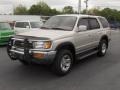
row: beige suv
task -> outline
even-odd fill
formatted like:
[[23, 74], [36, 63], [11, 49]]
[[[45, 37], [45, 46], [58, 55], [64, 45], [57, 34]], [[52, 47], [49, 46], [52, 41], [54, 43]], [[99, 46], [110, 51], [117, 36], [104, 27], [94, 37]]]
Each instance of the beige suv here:
[[12, 60], [18, 60], [24, 64], [27, 65], [31, 63], [44, 64], [50, 64], [54, 72], [58, 75], [65, 75], [70, 72], [71, 69], [74, 62], [82, 59], [93, 54], [97, 53], [98, 56], [103, 56], [105, 55], [108, 48], [109, 43], [110, 39], [110, 30], [109, 25], [107, 21], [104, 17], [99, 16], [81, 15], [59, 15], [51, 17], [43, 26], [42, 26], [40, 30], [38, 30], [22, 33], [15, 36], [10, 39], [7, 51], [9, 53], [8, 54]]

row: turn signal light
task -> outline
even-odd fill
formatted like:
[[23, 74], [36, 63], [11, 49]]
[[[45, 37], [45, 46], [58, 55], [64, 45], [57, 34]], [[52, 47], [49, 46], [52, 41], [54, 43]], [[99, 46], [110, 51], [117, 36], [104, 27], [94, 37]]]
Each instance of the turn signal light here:
[[34, 52], [33, 57], [37, 59], [41, 59], [44, 58], [44, 54], [40, 53], [35, 53]]

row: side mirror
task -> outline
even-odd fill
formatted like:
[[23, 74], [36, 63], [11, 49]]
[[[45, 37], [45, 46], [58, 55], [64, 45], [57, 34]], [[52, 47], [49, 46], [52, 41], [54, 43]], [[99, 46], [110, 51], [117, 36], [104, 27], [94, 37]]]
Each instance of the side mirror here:
[[30, 27], [28, 26], [25, 27], [28, 29], [30, 29]]
[[86, 31], [87, 30], [87, 26], [83, 25], [81, 25], [78, 27], [78, 31]]

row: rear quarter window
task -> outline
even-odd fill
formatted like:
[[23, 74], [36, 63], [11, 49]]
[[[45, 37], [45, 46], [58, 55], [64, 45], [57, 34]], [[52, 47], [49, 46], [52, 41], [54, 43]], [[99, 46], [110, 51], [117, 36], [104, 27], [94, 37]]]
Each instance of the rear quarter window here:
[[109, 26], [109, 25], [108, 21], [104, 18], [99, 17], [99, 19], [103, 27], [104, 28], [108, 28]]

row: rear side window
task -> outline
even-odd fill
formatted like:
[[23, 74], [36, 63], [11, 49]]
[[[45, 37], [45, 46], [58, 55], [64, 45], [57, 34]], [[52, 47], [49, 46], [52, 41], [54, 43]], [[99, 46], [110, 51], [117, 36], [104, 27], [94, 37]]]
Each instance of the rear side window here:
[[99, 19], [103, 27], [104, 28], [108, 28], [109, 26], [109, 25], [108, 21], [104, 18], [99, 17]]
[[16, 22], [16, 23], [15, 27], [22, 28], [26, 28], [26, 26], [29, 26], [29, 23], [27, 22]]
[[99, 29], [100, 27], [100, 26], [96, 18], [89, 18], [90, 29], [92, 30], [95, 29]]

